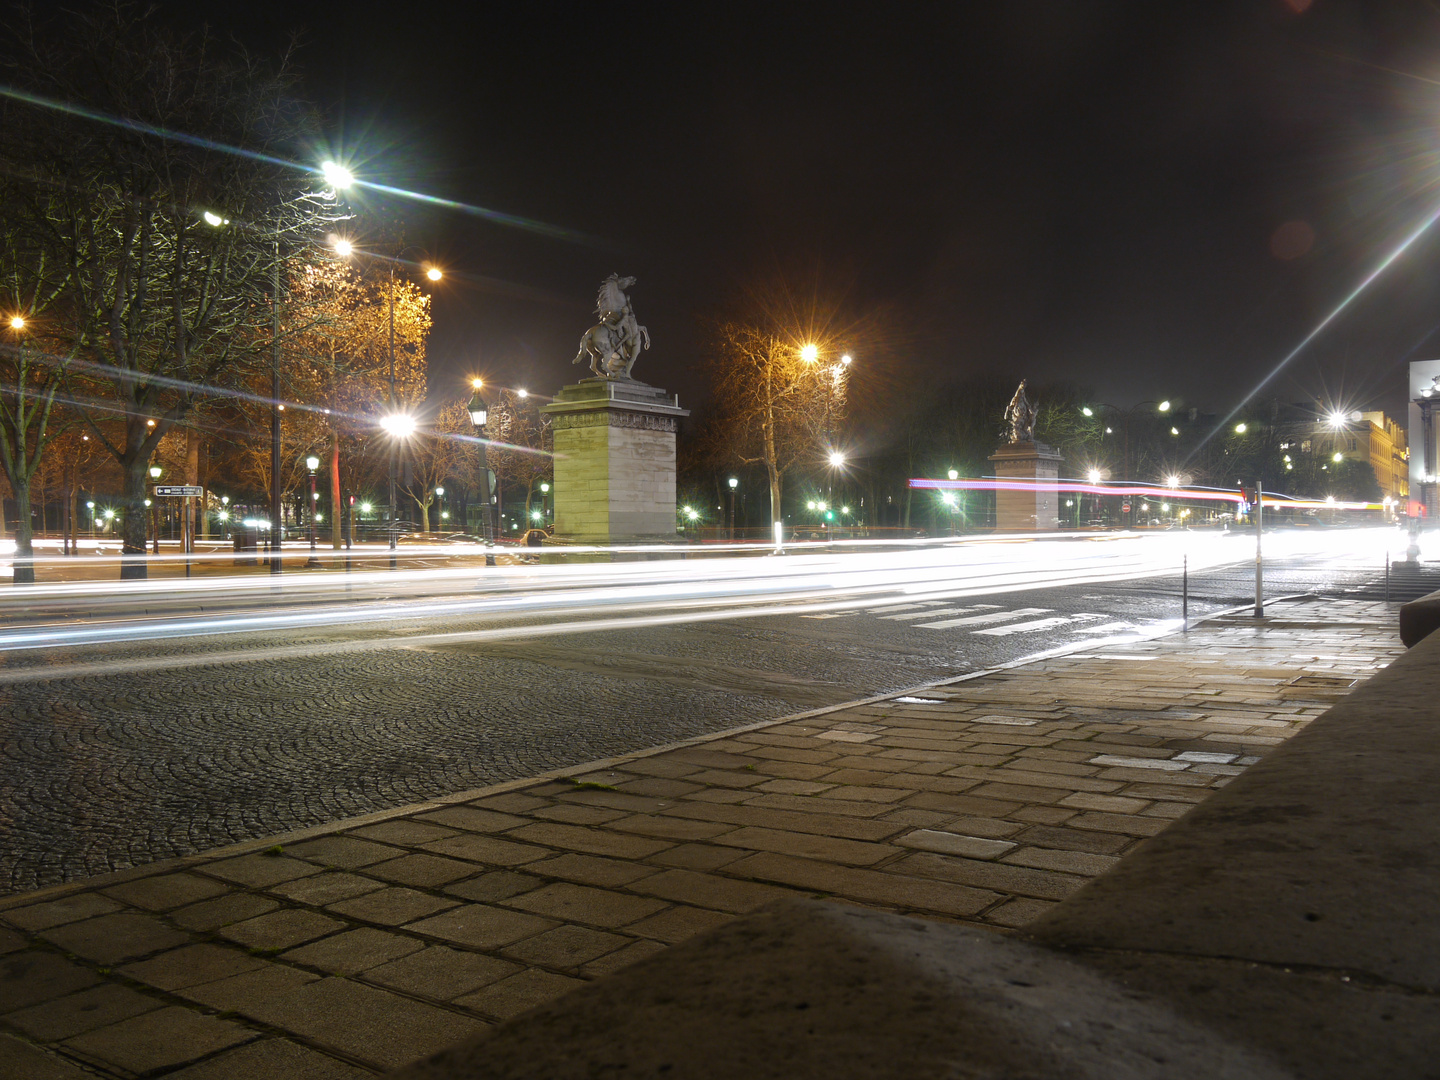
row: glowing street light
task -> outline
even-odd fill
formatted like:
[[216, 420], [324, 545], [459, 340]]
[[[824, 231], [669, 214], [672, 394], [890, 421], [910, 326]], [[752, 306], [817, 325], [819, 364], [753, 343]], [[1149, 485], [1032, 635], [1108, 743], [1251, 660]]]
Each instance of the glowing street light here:
[[400, 438], [408, 437], [415, 432], [417, 425], [414, 417], [404, 413], [395, 413], [381, 417], [380, 426], [393, 437]]
[[1097, 469], [1091, 469], [1088, 473], [1088, 479], [1091, 484], [1098, 484], [1101, 478], [1101, 472]]
[[848, 354], [843, 354], [840, 359], [840, 363], [844, 366], [848, 366], [852, 364], [853, 360], [852, 356]]
[[818, 359], [819, 353], [818, 346], [812, 343], [803, 346], [800, 351], [800, 356], [803, 361], [807, 363], [815, 363]]
[[1157, 407], [1158, 411], [1163, 413], [1168, 412], [1171, 408], [1171, 403], [1168, 399], [1160, 402]]
[[1087, 418], [1095, 416], [1093, 410], [1088, 406], [1084, 406], [1081, 410], [1083, 415]]
[[1336, 451], [1332, 456], [1332, 462], [1338, 463], [1343, 460], [1343, 453]]
[[839, 451], [832, 451], [829, 456], [829, 462], [831, 466], [837, 468], [843, 466], [846, 460], [844, 453]]
[[427, 278], [432, 281], [440, 281], [443, 277], [443, 272], [437, 267], [431, 266], [426, 271]]
[[344, 190], [353, 185], [354, 177], [350, 170], [333, 161], [328, 160], [321, 163], [321, 171], [327, 184], [337, 191]]
[[516, 396], [521, 399], [527, 399], [529, 395], [528, 390], [521, 388], [516, 391]]
[[1167, 479], [1167, 486], [1173, 489], [1179, 487], [1180, 483], [1180, 479], [1178, 475], [1171, 474]]
[[953, 480], [951, 481], [957, 480], [959, 475], [958, 470], [954, 469], [949, 469], [947, 473], [948, 479]]
[[11, 317], [9, 321], [9, 326], [14, 330], [20, 330], [24, 329], [26, 325], [26, 321], [23, 316], [17, 314]]
[[353, 244], [348, 240], [341, 238], [337, 238], [333, 243], [333, 248], [340, 257], [347, 258], [353, 254], [354, 250]]
[[1337, 430], [1344, 428], [1346, 421], [1346, 416], [1338, 411], [1333, 411], [1328, 414], [1327, 419], [1329, 426]]
[[1234, 429], [1236, 433], [1243, 434], [1249, 429], [1246, 423], [1242, 422], [1237, 424], [1236, 424]]

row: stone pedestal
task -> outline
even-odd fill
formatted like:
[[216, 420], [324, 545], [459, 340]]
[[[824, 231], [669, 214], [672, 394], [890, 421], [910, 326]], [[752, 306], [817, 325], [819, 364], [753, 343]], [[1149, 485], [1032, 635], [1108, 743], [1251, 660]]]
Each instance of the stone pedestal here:
[[563, 388], [553, 402], [543, 408], [553, 422], [555, 534], [568, 539], [596, 543], [673, 539], [676, 534], [676, 432], [679, 418], [689, 415], [666, 391], [632, 379], [589, 378]]
[[996, 528], [1000, 531], [1025, 531], [1054, 530], [1059, 528], [1059, 496], [1053, 485], [1058, 479], [1063, 456], [1053, 448], [1041, 443], [1030, 442], [1005, 445], [989, 458], [1000, 481], [1015, 480], [1037, 485], [1035, 490], [996, 490]]

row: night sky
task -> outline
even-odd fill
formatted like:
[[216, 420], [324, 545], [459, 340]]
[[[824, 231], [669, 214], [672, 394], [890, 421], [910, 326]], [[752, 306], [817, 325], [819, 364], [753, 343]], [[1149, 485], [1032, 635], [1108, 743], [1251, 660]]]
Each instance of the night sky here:
[[[205, 18], [216, 31], [273, 52], [298, 28], [309, 95], [327, 111], [334, 145], [362, 177], [560, 226], [572, 241], [407, 203], [408, 235], [452, 272], [437, 292], [431, 380], [482, 371], [496, 381], [549, 394], [583, 372], [569, 365], [601, 279], [612, 270], [639, 277], [632, 299], [654, 342], [635, 375], [703, 403], [704, 319], [723, 309], [746, 283], [780, 272], [857, 312], [883, 312], [884, 339], [856, 342], [857, 362], [882, 369], [891, 389], [983, 372], [1078, 382], [1118, 406], [1166, 396], [1216, 410], [1235, 406], [1440, 203], [1440, 11], [1434, 3], [1373, 0], [890, 4], [356, 4], [301, 3], [212, 3], [164, 8], [182, 26]], [[1405, 360], [1440, 356], [1440, 225], [1371, 285], [1266, 391], [1293, 401], [1318, 396], [1349, 407], [1400, 406]]]

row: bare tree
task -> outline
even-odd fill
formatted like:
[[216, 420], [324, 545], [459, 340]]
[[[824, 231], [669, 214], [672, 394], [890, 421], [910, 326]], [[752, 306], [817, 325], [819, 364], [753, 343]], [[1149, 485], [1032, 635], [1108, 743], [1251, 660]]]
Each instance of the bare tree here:
[[[117, 5], [64, 16], [42, 28], [22, 27], [23, 54], [9, 74], [29, 95], [24, 105], [7, 105], [6, 165], [28, 183], [49, 191], [43, 224], [47, 245], [65, 268], [64, 327], [54, 327], [74, 348], [66, 377], [69, 398], [123, 471], [125, 496], [124, 553], [139, 556], [144, 552], [146, 469], [160, 439], [204, 398], [234, 390], [276, 344], [273, 314], [280, 304], [279, 285], [334, 217], [334, 195], [288, 162], [301, 152], [314, 128], [309, 108], [295, 97], [296, 80], [287, 55], [270, 65], [219, 45], [205, 34], [184, 37], [165, 30], [153, 15]], [[144, 576], [144, 559], [127, 559], [121, 575]], [[102, 420], [114, 416], [124, 419], [120, 432]]]
[[489, 466], [496, 474], [498, 487], [503, 487], [505, 480], [525, 485], [525, 521], [530, 521], [532, 495], [536, 482], [553, 474], [551, 420], [528, 398], [522, 398], [515, 391], [501, 390], [490, 404], [486, 428], [490, 444], [488, 455]]
[[711, 364], [719, 410], [712, 435], [739, 463], [764, 465], [769, 481], [772, 522], [781, 520], [784, 477], [798, 466], [822, 466], [834, 433], [845, 416], [848, 372], [831, 347], [801, 340], [761, 323], [730, 321], [719, 326]]
[[460, 474], [473, 456], [474, 442], [469, 414], [463, 403], [456, 401], [440, 409], [431, 423], [417, 433], [411, 444], [409, 457], [411, 482], [404, 487], [405, 493], [418, 504], [421, 512], [421, 528], [423, 532], [430, 532], [430, 508], [435, 502], [437, 489], [449, 478]]

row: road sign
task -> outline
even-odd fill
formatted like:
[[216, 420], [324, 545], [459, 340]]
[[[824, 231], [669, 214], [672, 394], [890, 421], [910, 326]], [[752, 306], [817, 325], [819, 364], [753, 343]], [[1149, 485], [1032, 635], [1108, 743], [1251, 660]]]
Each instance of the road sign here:
[[155, 497], [200, 497], [203, 493], [203, 487], [196, 485], [155, 485], [154, 492]]
[[1131, 504], [1128, 500], [1122, 503], [1122, 512], [1129, 513], [1131, 509]]

